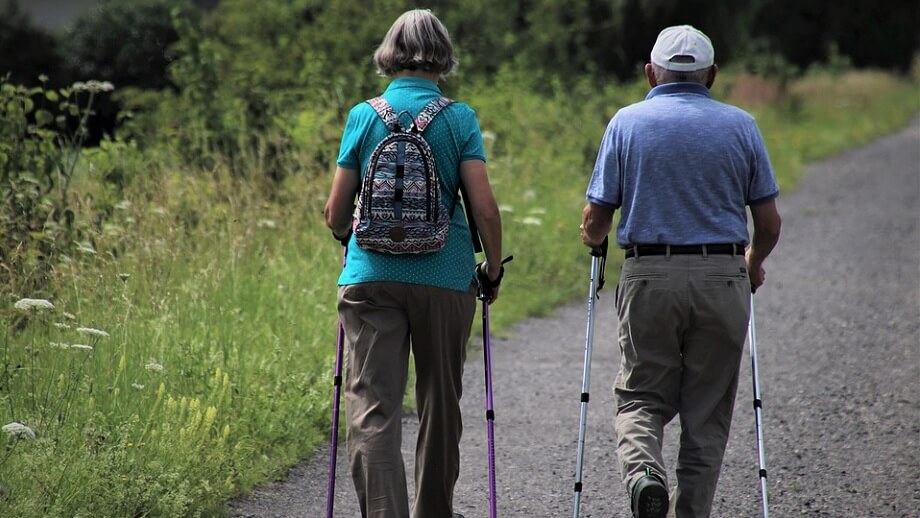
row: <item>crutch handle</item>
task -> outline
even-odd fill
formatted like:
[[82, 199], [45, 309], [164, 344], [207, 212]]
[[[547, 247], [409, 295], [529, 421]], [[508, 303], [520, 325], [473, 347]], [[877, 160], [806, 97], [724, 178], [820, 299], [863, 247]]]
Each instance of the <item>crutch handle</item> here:
[[606, 262], [609, 244], [609, 236], [605, 236], [605, 239], [600, 246], [591, 248], [590, 255], [594, 258], [599, 258], [599, 267], [598, 271], [597, 284], [595, 292], [599, 291], [604, 287], [605, 281], [605, 276]]
[[609, 244], [609, 236], [605, 236], [605, 238], [601, 245], [594, 247], [590, 248], [590, 253], [592, 256], [606, 258], [608, 250]]

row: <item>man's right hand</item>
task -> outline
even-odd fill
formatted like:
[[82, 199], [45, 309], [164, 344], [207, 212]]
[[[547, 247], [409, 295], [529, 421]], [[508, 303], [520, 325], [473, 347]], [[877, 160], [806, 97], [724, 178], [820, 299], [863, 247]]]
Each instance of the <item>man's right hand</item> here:
[[756, 289], [763, 285], [765, 281], [766, 273], [762, 265], [762, 263], [756, 264], [751, 260], [750, 254], [747, 255], [745, 259], [747, 265], [748, 273], [753, 293]]

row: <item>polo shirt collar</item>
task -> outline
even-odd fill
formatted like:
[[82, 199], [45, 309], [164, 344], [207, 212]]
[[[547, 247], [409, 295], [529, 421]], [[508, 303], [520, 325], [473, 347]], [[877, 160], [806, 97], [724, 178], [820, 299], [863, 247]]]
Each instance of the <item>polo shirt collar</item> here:
[[659, 95], [676, 95], [685, 94], [702, 95], [707, 97], [711, 97], [711, 93], [706, 86], [698, 83], [684, 82], [670, 83], [654, 87], [647, 95], [646, 100], [650, 99]]
[[398, 77], [390, 82], [386, 90], [388, 92], [403, 88], [420, 88], [432, 91], [440, 95], [441, 91], [437, 84], [429, 80], [416, 77]]

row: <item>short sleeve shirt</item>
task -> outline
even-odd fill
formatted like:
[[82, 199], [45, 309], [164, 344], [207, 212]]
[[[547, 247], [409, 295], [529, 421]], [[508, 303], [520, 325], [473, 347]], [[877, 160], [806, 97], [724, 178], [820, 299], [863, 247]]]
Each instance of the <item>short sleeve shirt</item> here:
[[[462, 205], [457, 201], [460, 182], [459, 171], [460, 163], [467, 160], [486, 160], [480, 128], [475, 111], [466, 104], [455, 102], [444, 109], [429, 125], [423, 135], [432, 150], [441, 180], [442, 202], [449, 210], [453, 209], [447, 243], [440, 251], [427, 254], [389, 254], [365, 250], [357, 246], [353, 237], [348, 244], [346, 265], [338, 281], [339, 286], [368, 282], [387, 281], [427, 285], [466, 292], [473, 278], [475, 261], [470, 231]], [[363, 178], [370, 157], [377, 143], [387, 135], [387, 128], [369, 103], [363, 102], [351, 108], [343, 134], [337, 164], [343, 168], [358, 171]], [[393, 80], [382, 95], [397, 113], [405, 111], [404, 120], [414, 119], [427, 103], [442, 95], [437, 85], [425, 79], [406, 77]]]
[[760, 131], [753, 117], [741, 109], [713, 100], [707, 88], [695, 83], [671, 83], [654, 87], [644, 101], [626, 107], [617, 112], [610, 122], [601, 143], [586, 197], [592, 203], [621, 211], [616, 236], [618, 246], [624, 248], [640, 244], [668, 244], [672, 245], [734, 243], [749, 243], [746, 206], [774, 199], [780, 192]]

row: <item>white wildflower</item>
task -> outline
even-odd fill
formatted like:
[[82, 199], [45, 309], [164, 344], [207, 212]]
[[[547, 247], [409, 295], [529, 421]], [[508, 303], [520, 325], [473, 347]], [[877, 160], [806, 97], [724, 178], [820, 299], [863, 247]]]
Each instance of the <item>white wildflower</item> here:
[[62, 349], [68, 349], [71, 347], [70, 344], [58, 342], [50, 342], [49, 345], [50, 347]]
[[149, 210], [153, 213], [159, 215], [165, 215], [167, 214], [167, 210], [161, 206], [156, 206]]
[[54, 305], [48, 300], [42, 299], [22, 298], [13, 305], [17, 310], [27, 311], [31, 309], [36, 309], [40, 310], [49, 309], [53, 309]]
[[499, 204], [499, 210], [502, 212], [506, 212], [510, 213], [514, 212], [513, 206], [505, 204], [501, 204], [500, 206]]
[[538, 215], [543, 215], [547, 212], [545, 208], [541, 207], [535, 207], [531, 208], [528, 212], [531, 214]]
[[108, 81], [103, 81], [92, 80], [84, 82], [79, 81], [72, 84], [71, 89], [76, 92], [88, 92], [92, 93], [107, 92], [114, 90], [114, 85]]
[[124, 273], [119, 273], [118, 276], [122, 281], [126, 281], [130, 278], [130, 274]]
[[63, 312], [62, 315], [66, 318], [67, 318], [71, 320], [76, 320], [76, 316], [71, 313], [67, 312]]
[[77, 332], [95, 336], [102, 337], [109, 337], [110, 335], [108, 332], [98, 329], [87, 327], [80, 327], [76, 329]]
[[274, 220], [268, 219], [262, 219], [257, 222], [257, 227], [262, 228], [274, 229], [277, 228], [277, 224]]
[[533, 201], [536, 197], [536, 191], [532, 189], [529, 189], [524, 191], [523, 196], [526, 201]]
[[88, 345], [82, 344], [72, 344], [71, 343], [70, 348], [76, 349], [87, 350], [93, 350], [93, 347]]
[[164, 370], [164, 366], [154, 360], [152, 360], [145, 365], [145, 369], [149, 371], [161, 372]]
[[146, 387], [145, 386], [144, 384], [133, 383], [131, 386], [136, 389], [141, 390], [142, 390]]
[[542, 220], [539, 218], [529, 216], [520, 220], [521, 223], [527, 225], [531, 225], [538, 226], [542, 225]]
[[69, 324], [61, 322], [57, 322], [53, 324], [55, 328], [62, 329], [70, 329], [71, 327]]
[[77, 250], [83, 253], [91, 255], [95, 255], [97, 253], [90, 243], [83, 242], [77, 244]]
[[20, 439], [33, 440], [36, 438], [35, 432], [27, 426], [17, 422], [12, 422], [3, 426], [1, 429], [10, 435], [8, 436]]
[[126, 210], [130, 208], [132, 204], [130, 200], [125, 199], [121, 201], [115, 205], [115, 208], [121, 210]]

